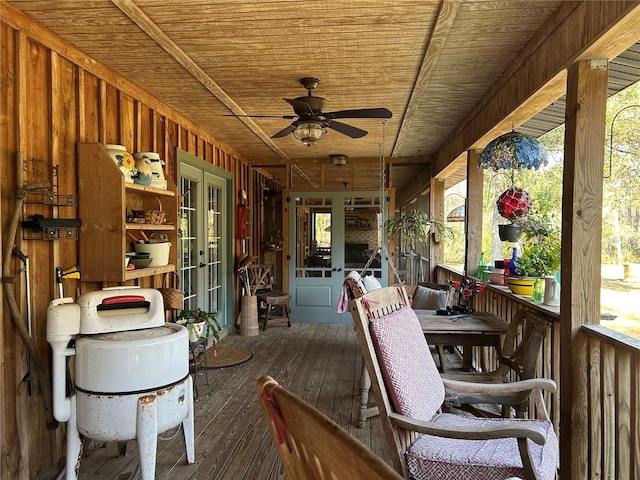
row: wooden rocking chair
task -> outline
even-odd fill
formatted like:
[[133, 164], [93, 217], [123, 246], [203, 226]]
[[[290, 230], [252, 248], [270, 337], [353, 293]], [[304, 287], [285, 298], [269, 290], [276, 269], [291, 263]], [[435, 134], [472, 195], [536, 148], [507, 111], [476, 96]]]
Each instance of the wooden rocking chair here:
[[395, 471], [355, 438], [319, 411], [279, 385], [275, 380], [268, 376], [262, 376], [257, 382], [257, 392], [288, 477], [293, 480], [321, 480], [325, 479], [398, 480], [403, 479]]
[[[532, 311], [520, 310], [513, 316], [503, 343], [499, 360], [499, 367], [493, 372], [456, 372], [442, 374], [443, 378], [468, 382], [489, 383], [497, 384], [510, 382], [512, 378], [519, 380], [535, 378], [538, 359], [543, 340], [547, 334], [552, 322], [549, 317]], [[467, 408], [477, 414], [492, 415], [482, 408], [476, 408], [476, 404], [496, 404], [501, 405], [501, 414], [506, 418], [511, 417], [511, 406], [515, 411], [517, 417], [524, 417], [527, 412], [529, 404], [529, 392], [518, 392], [513, 394], [489, 396], [485, 394], [464, 394], [454, 393], [447, 396], [447, 403], [455, 407]]]
[[[530, 480], [554, 480], [557, 468], [558, 442], [552, 425], [547, 416], [542, 391], [555, 392], [555, 382], [547, 379], [535, 379], [496, 385], [482, 385], [445, 379], [440, 376], [415, 313], [408, 305], [408, 298], [404, 287], [390, 287], [375, 290], [351, 301], [350, 308], [366, 366], [369, 371], [384, 433], [396, 470], [403, 473], [406, 479], [447, 480], [499, 479], [516, 476]], [[481, 393], [511, 393], [522, 390], [530, 391], [536, 403], [536, 410], [543, 418], [539, 420], [478, 418], [439, 412], [445, 397], [445, 387], [451, 391], [472, 393], [481, 388]]]

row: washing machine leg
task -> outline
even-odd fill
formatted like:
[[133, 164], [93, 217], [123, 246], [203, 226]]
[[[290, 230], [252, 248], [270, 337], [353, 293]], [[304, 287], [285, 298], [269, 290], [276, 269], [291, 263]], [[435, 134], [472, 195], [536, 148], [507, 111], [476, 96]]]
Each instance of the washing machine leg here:
[[139, 459], [141, 470], [141, 476], [142, 480], [154, 480], [155, 476], [155, 467], [157, 447], [158, 426], [157, 407], [157, 400], [155, 395], [142, 396], [138, 399], [136, 421], [136, 438], [138, 446]]
[[188, 382], [186, 386], [186, 400], [188, 403], [188, 414], [182, 423], [185, 445], [187, 461], [188, 464], [193, 464], [195, 461], [194, 438], [194, 415], [193, 394], [192, 379], [189, 374]]
[[66, 461], [66, 480], [76, 480], [78, 476], [78, 472], [80, 464], [82, 445], [77, 426], [76, 398], [74, 394], [70, 399], [70, 415], [67, 424], [67, 431], [66, 438], [67, 442]]

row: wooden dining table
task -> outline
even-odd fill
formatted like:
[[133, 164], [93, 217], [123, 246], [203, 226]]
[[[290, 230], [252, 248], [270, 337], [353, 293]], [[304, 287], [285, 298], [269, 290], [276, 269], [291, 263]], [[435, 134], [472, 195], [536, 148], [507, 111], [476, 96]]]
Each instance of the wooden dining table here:
[[469, 315], [465, 314], [448, 316], [449, 315], [437, 315], [435, 310], [414, 310], [429, 344], [437, 347], [442, 371], [446, 371], [446, 367], [443, 346], [463, 346], [463, 368], [472, 369], [472, 346], [485, 346], [494, 347], [499, 355], [501, 350], [502, 342], [502, 336], [506, 334], [509, 324], [504, 320], [493, 314], [485, 312], [473, 312]]

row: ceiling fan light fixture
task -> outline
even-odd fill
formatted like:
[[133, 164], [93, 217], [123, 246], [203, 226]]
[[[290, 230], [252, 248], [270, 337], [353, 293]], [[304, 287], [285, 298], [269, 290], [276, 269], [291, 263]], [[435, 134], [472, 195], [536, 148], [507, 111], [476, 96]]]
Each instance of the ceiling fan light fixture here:
[[334, 166], [339, 167], [344, 166], [347, 162], [347, 156], [342, 154], [333, 154], [335, 155], [331, 155], [332, 163], [333, 161]]
[[293, 134], [295, 138], [301, 141], [304, 145], [309, 146], [314, 145], [326, 135], [327, 129], [322, 122], [312, 121], [298, 121], [294, 123], [294, 127]]

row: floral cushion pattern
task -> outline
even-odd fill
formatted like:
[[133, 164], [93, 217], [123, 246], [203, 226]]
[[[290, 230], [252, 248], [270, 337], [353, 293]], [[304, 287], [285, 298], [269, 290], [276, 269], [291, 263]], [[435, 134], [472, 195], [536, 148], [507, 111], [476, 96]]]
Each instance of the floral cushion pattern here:
[[440, 408], [444, 399], [444, 387], [415, 312], [409, 307], [404, 307], [379, 319], [372, 319], [370, 325], [371, 335], [387, 389], [395, 412], [417, 419], [429, 421]]
[[[442, 480], [501, 479], [513, 476], [525, 478], [516, 438], [474, 441], [444, 438], [427, 435], [423, 435], [410, 447], [405, 456], [411, 477], [416, 480]], [[558, 445], [558, 440], [549, 421], [516, 419], [510, 420], [540, 426], [547, 432], [547, 440], [544, 446], [529, 442], [534, 464], [542, 480], [551, 480], [555, 479]], [[433, 421], [448, 426], [470, 427], [492, 426], [492, 422], [504, 423], [502, 419], [485, 419], [452, 414], [440, 414]]]

